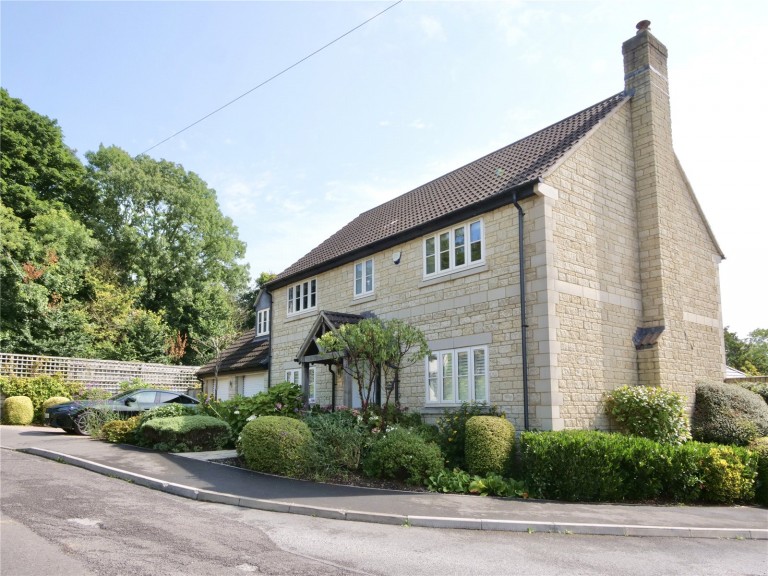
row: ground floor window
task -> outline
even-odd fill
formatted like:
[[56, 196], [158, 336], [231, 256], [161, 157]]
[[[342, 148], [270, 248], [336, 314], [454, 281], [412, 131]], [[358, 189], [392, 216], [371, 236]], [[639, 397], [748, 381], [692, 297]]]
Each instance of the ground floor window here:
[[488, 386], [488, 350], [486, 346], [437, 351], [432, 352], [426, 359], [426, 399], [427, 403], [446, 404], [459, 404], [463, 402], [487, 402], [489, 397]]
[[[301, 386], [302, 386], [301, 377], [303, 369], [299, 368], [295, 369], [286, 370], [285, 375], [285, 381]], [[316, 399], [315, 393], [316, 383], [316, 373], [315, 368], [313, 365], [309, 370], [309, 403], [315, 403]]]

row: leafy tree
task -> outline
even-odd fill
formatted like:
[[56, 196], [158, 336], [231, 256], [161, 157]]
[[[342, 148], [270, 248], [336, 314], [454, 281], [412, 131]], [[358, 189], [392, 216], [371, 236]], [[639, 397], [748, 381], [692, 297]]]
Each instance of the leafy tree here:
[[726, 327], [724, 333], [724, 337], [726, 352], [726, 364], [750, 375], [768, 375], [768, 329], [754, 329], [744, 341]]
[[376, 318], [366, 318], [355, 324], [345, 324], [335, 331], [327, 332], [316, 340], [320, 349], [326, 352], [334, 352], [345, 358], [344, 370], [357, 382], [362, 411], [366, 411], [372, 399], [378, 377], [383, 373], [386, 387], [386, 397], [385, 406], [388, 406], [391, 395], [398, 385], [399, 374], [402, 369], [426, 357], [429, 353], [428, 345], [422, 332], [402, 321], [396, 319], [387, 321]]
[[48, 209], [52, 204], [80, 205], [83, 201], [81, 184], [86, 171], [73, 151], [64, 144], [61, 129], [55, 121], [32, 111], [20, 99], [11, 98], [7, 90], [0, 88], [0, 136], [3, 152], [0, 156], [0, 198], [19, 218], [27, 220]]
[[[212, 318], [208, 302], [198, 297], [219, 286], [228, 294], [236, 294], [246, 287], [248, 266], [238, 262], [244, 256], [245, 246], [238, 238], [237, 230], [231, 220], [220, 213], [214, 192], [196, 175], [171, 162], [154, 160], [147, 156], [132, 157], [117, 147], [100, 147], [98, 152], [88, 152], [88, 181], [93, 197], [91, 208], [84, 216], [103, 246], [103, 255], [110, 260], [122, 284], [139, 287], [138, 304], [148, 311], [161, 314], [174, 333], [194, 335], [198, 340], [217, 333], [216, 322], [227, 325], [232, 320], [228, 317]], [[195, 361], [193, 349], [189, 348], [184, 358], [185, 363]]]

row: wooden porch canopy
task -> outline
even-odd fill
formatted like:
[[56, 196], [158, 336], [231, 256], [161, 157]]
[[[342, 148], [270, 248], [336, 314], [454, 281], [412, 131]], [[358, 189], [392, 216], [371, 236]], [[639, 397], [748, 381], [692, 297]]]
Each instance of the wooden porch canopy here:
[[355, 324], [366, 318], [371, 316], [370, 314], [362, 315], [325, 311], [321, 311], [309, 331], [299, 350], [295, 361], [301, 365], [302, 371], [302, 389], [305, 399], [309, 399], [309, 369], [311, 364], [323, 364], [328, 365], [331, 372], [333, 381], [332, 388], [332, 410], [336, 405], [336, 374], [331, 369], [332, 365], [344, 362], [341, 354], [336, 352], [330, 353], [323, 352], [317, 347], [316, 339], [330, 331], [337, 331], [343, 324]]

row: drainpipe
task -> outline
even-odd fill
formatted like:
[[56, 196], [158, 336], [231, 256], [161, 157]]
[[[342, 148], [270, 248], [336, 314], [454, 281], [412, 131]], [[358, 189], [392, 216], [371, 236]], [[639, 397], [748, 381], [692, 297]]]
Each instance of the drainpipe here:
[[523, 398], [524, 420], [524, 429], [529, 431], [528, 381], [527, 342], [526, 297], [525, 263], [524, 234], [524, 218], [525, 214], [522, 208], [518, 202], [517, 192], [514, 192], [512, 201], [518, 212], [519, 276], [521, 311], [521, 336], [522, 356], [523, 378]]
[[328, 369], [331, 374], [332, 382], [332, 386], [331, 411], [335, 413], [336, 407], [336, 374], [333, 370], [333, 365], [328, 363]]

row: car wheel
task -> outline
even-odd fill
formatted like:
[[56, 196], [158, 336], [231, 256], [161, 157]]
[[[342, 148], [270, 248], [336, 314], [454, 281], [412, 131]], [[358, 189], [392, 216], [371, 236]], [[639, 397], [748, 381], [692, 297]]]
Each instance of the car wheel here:
[[89, 435], [87, 427], [87, 412], [85, 411], [77, 415], [74, 419], [75, 427], [74, 433], [81, 435]]

